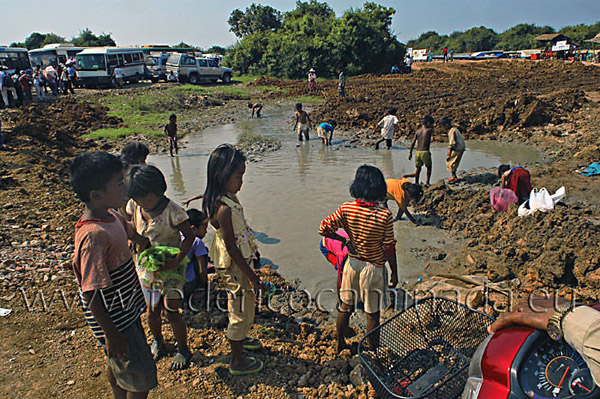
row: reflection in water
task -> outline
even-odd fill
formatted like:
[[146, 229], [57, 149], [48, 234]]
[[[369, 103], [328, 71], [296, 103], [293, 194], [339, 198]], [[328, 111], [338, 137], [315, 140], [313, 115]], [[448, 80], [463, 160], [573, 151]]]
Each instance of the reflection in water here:
[[[320, 221], [335, 210], [341, 203], [350, 200], [348, 189], [357, 168], [364, 163], [374, 164], [381, 168], [386, 178], [396, 178], [414, 171], [414, 161], [408, 161], [408, 150], [404, 141], [389, 150], [376, 151], [371, 147], [346, 148], [347, 140], [336, 140], [331, 147], [324, 147], [319, 139], [298, 143], [296, 134], [290, 133], [289, 107], [269, 107], [269, 118], [262, 118], [246, 125], [253, 133], [277, 138], [282, 143], [281, 150], [266, 155], [259, 163], [248, 163], [243, 186], [239, 196], [250, 226], [257, 232], [263, 264], [275, 261], [285, 278], [300, 278], [303, 287], [311, 291], [335, 288], [336, 274], [319, 251], [320, 238], [317, 233]], [[225, 142], [235, 142], [241, 130], [238, 125], [222, 125], [188, 136], [188, 146], [181, 151], [180, 157], [171, 159], [168, 155], [151, 155], [148, 159], [164, 172], [168, 180], [168, 196], [178, 202], [204, 191], [208, 155], [218, 145]], [[416, 227], [407, 220], [395, 223], [400, 279], [414, 278], [422, 273], [424, 261], [418, 254], [436, 247], [445, 252], [444, 246], [451, 244], [445, 233], [432, 227]], [[476, 143], [467, 141], [467, 150], [460, 167], [460, 176], [471, 175], [473, 181], [492, 181], [495, 174], [485, 174], [486, 170], [473, 171], [472, 168], [495, 167], [502, 163], [520, 164], [536, 161], [537, 155], [531, 148], [494, 142]], [[432, 182], [448, 177], [445, 167], [447, 144], [436, 144], [432, 146], [433, 169]]]
[[171, 157], [171, 169], [172, 173], [169, 182], [171, 183], [172, 187], [178, 197], [186, 193], [180, 161], [179, 156], [175, 157]]

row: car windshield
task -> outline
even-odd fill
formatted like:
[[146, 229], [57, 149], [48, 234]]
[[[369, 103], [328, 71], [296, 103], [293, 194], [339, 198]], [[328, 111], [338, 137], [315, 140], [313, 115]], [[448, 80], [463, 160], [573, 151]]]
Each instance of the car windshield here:
[[76, 62], [77, 70], [83, 70], [81, 71], [90, 70], [106, 70], [105, 57], [103, 54], [79, 54], [76, 58]]

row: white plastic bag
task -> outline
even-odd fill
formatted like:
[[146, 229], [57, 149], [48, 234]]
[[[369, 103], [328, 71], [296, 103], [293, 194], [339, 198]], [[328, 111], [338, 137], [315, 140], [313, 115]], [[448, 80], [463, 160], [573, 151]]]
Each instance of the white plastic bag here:
[[[552, 195], [550, 195], [545, 187], [539, 190], [535, 189], [531, 191], [529, 200], [524, 202], [518, 209], [518, 216], [523, 216], [530, 215], [538, 211], [546, 212], [553, 209], [557, 203], [563, 199], [566, 195], [566, 191], [564, 185]], [[527, 208], [527, 203], [530, 207]]]

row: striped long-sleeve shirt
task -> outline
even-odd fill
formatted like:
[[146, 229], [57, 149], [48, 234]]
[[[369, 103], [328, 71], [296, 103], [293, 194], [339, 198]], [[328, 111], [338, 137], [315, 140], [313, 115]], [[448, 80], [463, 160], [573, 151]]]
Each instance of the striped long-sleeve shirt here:
[[348, 233], [350, 239], [357, 252], [348, 256], [372, 263], [378, 266], [384, 266], [386, 262], [386, 254], [394, 253], [396, 240], [394, 239], [393, 218], [391, 211], [378, 205], [356, 200], [342, 204], [336, 211], [321, 222], [319, 230], [319, 234], [323, 236], [331, 236], [337, 229], [342, 228]]

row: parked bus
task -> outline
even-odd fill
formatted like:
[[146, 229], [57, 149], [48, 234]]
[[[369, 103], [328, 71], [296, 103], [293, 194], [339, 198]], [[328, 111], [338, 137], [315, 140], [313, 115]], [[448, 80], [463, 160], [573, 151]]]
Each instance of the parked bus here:
[[0, 46], [0, 65], [7, 67], [10, 74], [14, 73], [17, 70], [24, 70], [31, 69], [30, 61], [28, 56], [27, 49], [23, 48], [6, 47]]
[[197, 56], [196, 51], [192, 48], [173, 48], [167, 45], [144, 45], [141, 49], [146, 56], [151, 55], [160, 55], [166, 53], [182, 53], [189, 54], [193, 56]]
[[72, 44], [68, 43], [59, 43], [57, 44], [50, 44], [46, 45], [42, 48], [30, 50], [29, 53], [29, 57], [33, 66], [41, 66], [42, 69], [49, 65], [53, 65], [55, 67], [60, 63], [66, 64], [67, 60], [75, 58], [78, 53], [85, 49], [85, 47], [76, 47]]
[[136, 83], [144, 78], [144, 54], [140, 48], [126, 47], [96, 47], [86, 49], [77, 54], [76, 59], [76, 65], [78, 80], [86, 87], [97, 87], [104, 86], [115, 87], [116, 83], [113, 72], [118, 65], [124, 74], [124, 81]]

